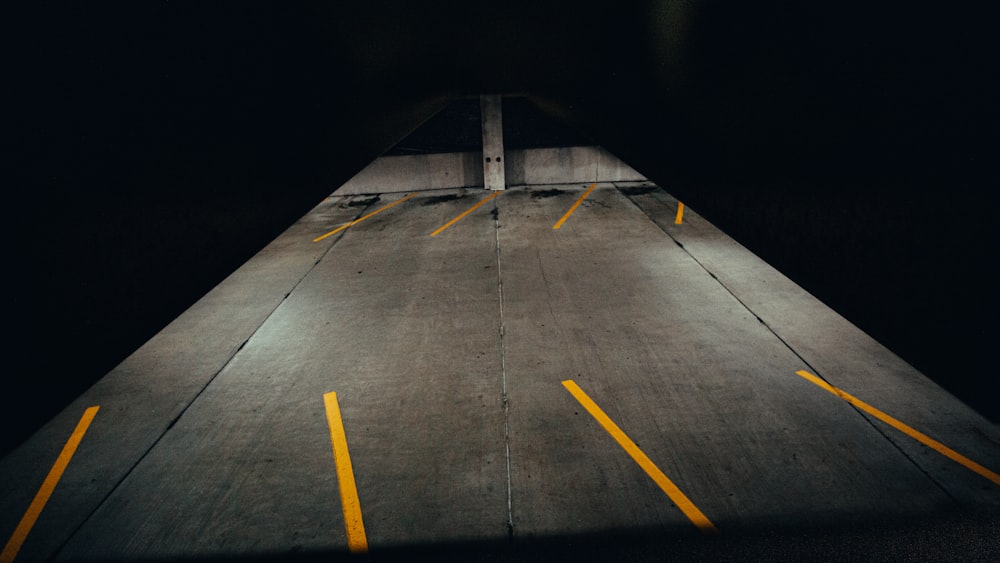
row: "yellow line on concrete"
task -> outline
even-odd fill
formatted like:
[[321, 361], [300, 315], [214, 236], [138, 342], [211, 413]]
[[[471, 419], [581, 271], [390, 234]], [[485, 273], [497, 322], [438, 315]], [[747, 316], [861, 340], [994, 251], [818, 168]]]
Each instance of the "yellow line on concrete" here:
[[691, 522], [705, 534], [717, 534], [718, 530], [709, 520], [690, 500], [639, 448], [573, 380], [566, 380], [561, 383], [578, 401], [640, 466], [678, 507]]
[[87, 408], [35, 496], [0, 555], [0, 562], [9, 563], [13, 561], [49, 499], [58, 483], [98, 410], [100, 406], [92, 406]]
[[834, 395], [846, 401], [916, 440], [1000, 486], [1000, 474], [990, 470], [898, 420], [853, 396], [833, 386], [816, 376], [804, 370], [800, 370], [795, 373]]
[[354, 553], [364, 553], [368, 551], [368, 545], [351, 461], [349, 453], [338, 400], [335, 392], [324, 393], [324, 402], [329, 426], [334, 457], [338, 480], [349, 550]]
[[411, 193], [404, 197], [363, 216], [340, 227], [324, 234], [314, 239], [313, 242], [318, 242], [328, 237], [363, 221], [407, 200], [416, 195], [416, 193]]
[[678, 206], [675, 220], [675, 224], [679, 225], [682, 224], [684, 208], [684, 204], [678, 201]]
[[557, 222], [553, 227], [554, 230], [558, 230], [563, 224], [574, 212], [577, 208], [596, 187], [596, 183], [590, 186], [583, 194]]
[[436, 236], [465, 217], [479, 207], [492, 199], [501, 193], [501, 191], [494, 191], [492, 194], [482, 200], [466, 211], [456, 217], [430, 234], [432, 237]]

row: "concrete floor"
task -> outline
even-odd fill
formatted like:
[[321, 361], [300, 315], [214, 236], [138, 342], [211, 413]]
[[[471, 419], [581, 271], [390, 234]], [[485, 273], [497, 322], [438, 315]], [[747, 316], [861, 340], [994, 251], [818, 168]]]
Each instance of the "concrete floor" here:
[[[329, 197], [0, 462], [0, 533], [11, 536], [87, 406], [101, 406], [16, 560], [139, 560], [350, 556], [323, 394], [337, 392], [371, 558], [500, 560], [818, 559], [996, 560], [1000, 555], [1000, 486], [796, 374], [803, 369], [995, 472], [1000, 470], [1000, 430], [687, 208], [677, 225], [678, 203], [664, 189], [642, 182], [598, 185], [559, 229], [552, 228], [585, 192], [586, 184], [510, 188], [435, 236], [430, 235], [489, 194], [480, 190], [444, 190], [405, 194]], [[573, 380], [719, 531], [706, 536], [562, 384]], [[317, 242], [313, 239], [394, 202], [399, 203]]]

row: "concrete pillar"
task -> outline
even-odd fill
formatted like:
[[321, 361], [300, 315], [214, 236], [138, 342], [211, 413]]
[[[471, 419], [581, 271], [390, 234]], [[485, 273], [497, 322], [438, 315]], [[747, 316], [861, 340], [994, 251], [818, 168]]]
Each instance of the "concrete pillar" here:
[[481, 104], [482, 138], [483, 157], [484, 185], [486, 190], [505, 190], [504, 158], [501, 95], [481, 95]]

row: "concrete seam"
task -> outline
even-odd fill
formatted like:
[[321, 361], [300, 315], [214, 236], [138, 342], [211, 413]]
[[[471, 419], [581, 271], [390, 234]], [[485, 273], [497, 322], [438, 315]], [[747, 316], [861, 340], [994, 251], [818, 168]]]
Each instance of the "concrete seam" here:
[[[655, 221], [644, 209], [629, 196], [623, 193], [623, 195], [684, 252], [696, 263], [762, 325], [818, 377], [827, 383], [832, 384], [788, 342], [781, 336], [727, 286], [710, 270], [699, 260], [676, 238], [669, 232]], [[949, 491], [911, 456], [865, 413], [848, 402], [848, 406], [856, 412], [906, 459], [928, 478], [933, 483], [949, 498], [957, 504], [962, 504]]]
[[[136, 460], [121, 477], [59, 545], [52, 553], [51, 559], [56, 559], [65, 547], [117, 490], [138, 466], [144, 460], [206, 390], [244, 348], [249, 341], [291, 294], [325, 257], [339, 240], [343, 237], [346, 229], [337, 235], [314, 263], [293, 285], [251, 333], [248, 337], [244, 339], [232, 354], [198, 391], [194, 396], [169, 423], [161, 433], [153, 442]], [[372, 201], [355, 218], [361, 217], [376, 201]]]
[[512, 510], [511, 464], [510, 451], [509, 408], [505, 360], [504, 323], [504, 301], [501, 262], [501, 245], [498, 203], [494, 200], [493, 205], [494, 223], [496, 238], [496, 255], [497, 273], [500, 359], [501, 377], [502, 403], [504, 426], [504, 438], [506, 473], [507, 505], [507, 532], [509, 541], [513, 541], [514, 528]]

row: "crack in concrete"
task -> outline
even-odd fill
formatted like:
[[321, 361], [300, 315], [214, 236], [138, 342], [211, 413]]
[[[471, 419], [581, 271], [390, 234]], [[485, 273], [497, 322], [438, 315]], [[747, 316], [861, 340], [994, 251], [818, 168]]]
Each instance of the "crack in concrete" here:
[[536, 254], [536, 259], [546, 292], [547, 297], [546, 302], [550, 316], [550, 317], [554, 323], [558, 324], [554, 311], [551, 304], [552, 299], [549, 287], [549, 282], [545, 273], [544, 267], [540, 257], [540, 252], [536, 247], [535, 256]]

